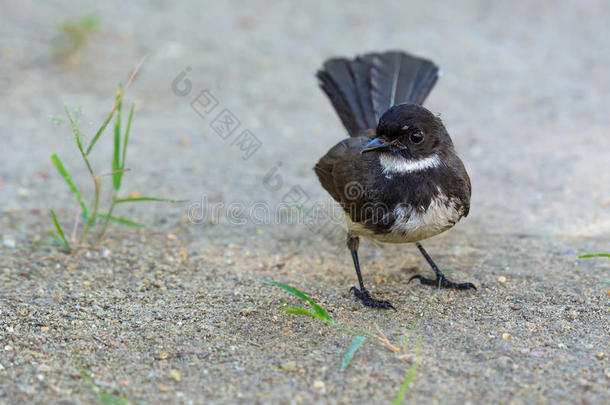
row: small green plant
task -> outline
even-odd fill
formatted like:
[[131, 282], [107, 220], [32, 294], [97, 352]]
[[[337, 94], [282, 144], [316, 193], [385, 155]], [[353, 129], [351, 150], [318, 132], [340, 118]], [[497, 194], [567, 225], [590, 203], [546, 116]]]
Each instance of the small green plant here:
[[100, 19], [97, 15], [91, 14], [78, 19], [66, 19], [59, 23], [57, 27], [60, 35], [55, 39], [53, 48], [54, 54], [56, 59], [62, 59], [75, 54], [83, 48], [87, 41], [98, 29]]
[[93, 393], [97, 396], [99, 401], [104, 404], [117, 405], [131, 405], [132, 403], [127, 397], [123, 395], [119, 396], [113, 394], [103, 389], [96, 384], [94, 380], [91, 372], [85, 368], [81, 368], [80, 372], [83, 379], [89, 387]]
[[[69, 252], [75, 250], [78, 245], [87, 245], [93, 232], [96, 242], [100, 242], [103, 238], [110, 222], [116, 223], [135, 228], [144, 228], [143, 224], [124, 218], [113, 215], [116, 206], [120, 204], [149, 201], [174, 203], [182, 201], [176, 200], [141, 196], [126, 198], [119, 198], [123, 175], [128, 170], [125, 166], [128, 144], [135, 105], [131, 105], [124, 132], [121, 125], [122, 101], [124, 94], [123, 88], [119, 84], [115, 104], [102, 125], [85, 148], [83, 136], [79, 124], [80, 112], [71, 113], [66, 106], [65, 110], [74, 136], [75, 143], [93, 183], [94, 192], [91, 202], [87, 204], [82, 194], [75, 184], [70, 174], [57, 154], [51, 154], [51, 160], [79, 204], [79, 207], [69, 239], [61, 226], [54, 211], [50, 210], [56, 232], [51, 231], [47, 232], [54, 240], [53, 245], [58, 246]], [[97, 142], [113, 117], [115, 117], [114, 132], [114, 147], [111, 162], [111, 172], [99, 175], [93, 168], [89, 160], [89, 156]], [[100, 212], [102, 181], [105, 176], [110, 176], [112, 180], [113, 194], [109, 203], [109, 207], [105, 213]], [[137, 67], [128, 84], [129, 85], [137, 71]]]
[[415, 376], [419, 362], [421, 350], [421, 338], [418, 341], [418, 348], [416, 352], [416, 361], [408, 368], [404, 379], [396, 395], [393, 400], [393, 405], [399, 405], [403, 403], [407, 392]]
[[[298, 298], [308, 303], [311, 308], [282, 306], [282, 308], [285, 312], [297, 315], [302, 315], [319, 319], [330, 325], [346, 332], [354, 336], [351, 345], [343, 356], [340, 368], [342, 371], [346, 370], [353, 358], [358, 348], [370, 338], [378, 343], [387, 349], [404, 358], [407, 354], [409, 338], [411, 334], [429, 306], [431, 302], [429, 300], [412, 323], [407, 332], [402, 338], [405, 342], [393, 344], [390, 341], [380, 328], [376, 326], [376, 333], [372, 333], [365, 331], [355, 331], [334, 322], [326, 310], [301, 291], [291, 286], [274, 281], [262, 278], [263, 282], [282, 288]], [[416, 372], [420, 358], [421, 348], [421, 339], [419, 339], [416, 354], [416, 359], [413, 363], [407, 370], [405, 377], [398, 392], [393, 400], [393, 404], [397, 405], [402, 403]]]

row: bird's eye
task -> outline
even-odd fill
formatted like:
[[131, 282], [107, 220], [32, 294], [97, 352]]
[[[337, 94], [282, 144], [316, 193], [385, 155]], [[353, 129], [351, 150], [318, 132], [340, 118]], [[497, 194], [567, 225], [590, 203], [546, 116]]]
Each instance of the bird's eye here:
[[411, 142], [417, 144], [423, 141], [424, 137], [422, 133], [420, 131], [416, 131], [411, 134], [409, 138]]

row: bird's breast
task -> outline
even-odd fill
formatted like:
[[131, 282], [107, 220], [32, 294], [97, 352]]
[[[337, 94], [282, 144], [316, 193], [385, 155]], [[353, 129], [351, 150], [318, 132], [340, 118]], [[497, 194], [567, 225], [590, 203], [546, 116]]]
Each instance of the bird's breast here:
[[397, 204], [380, 218], [383, 225], [368, 223], [365, 224], [354, 222], [347, 216], [348, 231], [352, 234], [389, 243], [410, 243], [423, 240], [444, 232], [454, 226], [464, 214], [464, 209], [456, 199], [449, 198], [441, 193], [432, 198], [427, 207], [414, 207], [408, 203], [402, 202]]

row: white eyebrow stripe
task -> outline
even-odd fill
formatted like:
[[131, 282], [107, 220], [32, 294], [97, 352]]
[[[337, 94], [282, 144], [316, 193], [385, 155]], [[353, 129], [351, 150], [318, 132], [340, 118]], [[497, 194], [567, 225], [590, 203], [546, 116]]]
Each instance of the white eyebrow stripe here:
[[438, 167], [442, 164], [437, 154], [418, 160], [410, 160], [403, 157], [392, 154], [384, 153], [380, 153], [379, 160], [383, 170], [383, 174], [394, 173], [408, 173], [415, 172]]

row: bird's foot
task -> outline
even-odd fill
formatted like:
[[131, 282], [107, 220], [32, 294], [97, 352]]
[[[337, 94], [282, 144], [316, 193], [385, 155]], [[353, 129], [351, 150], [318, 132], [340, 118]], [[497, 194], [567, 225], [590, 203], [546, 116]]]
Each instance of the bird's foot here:
[[368, 291], [364, 288], [360, 290], [355, 287], [351, 287], [349, 292], [353, 292], [356, 298], [357, 298], [366, 306], [375, 308], [390, 309], [390, 308], [396, 310], [394, 306], [388, 301], [380, 300], [373, 299]]
[[434, 279], [427, 278], [420, 275], [414, 275], [409, 279], [408, 284], [414, 279], [419, 279], [421, 285], [429, 285], [444, 288], [456, 289], [461, 290], [476, 289], [475, 285], [469, 282], [463, 283], [456, 283], [449, 280], [443, 275]]

